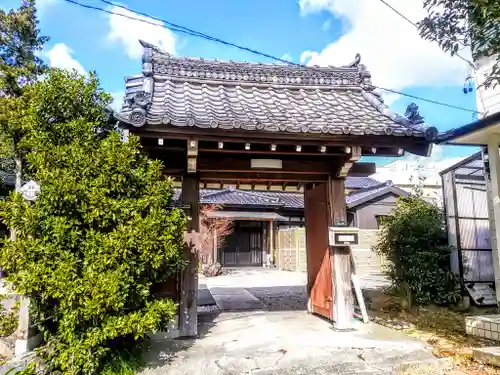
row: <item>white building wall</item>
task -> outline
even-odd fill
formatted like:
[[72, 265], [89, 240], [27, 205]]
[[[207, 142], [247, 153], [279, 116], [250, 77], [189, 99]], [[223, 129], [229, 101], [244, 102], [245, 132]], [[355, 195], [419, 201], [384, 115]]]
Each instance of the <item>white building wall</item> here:
[[478, 111], [488, 115], [495, 113], [500, 111], [500, 85], [496, 85], [496, 87], [491, 86], [486, 90], [483, 85], [486, 77], [491, 71], [496, 61], [496, 57], [481, 57], [475, 61], [476, 69], [476, 84], [477, 88], [476, 93], [476, 99]]

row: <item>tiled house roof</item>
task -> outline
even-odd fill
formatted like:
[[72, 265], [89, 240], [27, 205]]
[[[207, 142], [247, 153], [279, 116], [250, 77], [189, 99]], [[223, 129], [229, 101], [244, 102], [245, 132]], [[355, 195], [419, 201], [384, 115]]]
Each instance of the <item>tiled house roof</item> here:
[[[294, 209], [304, 209], [304, 203], [303, 193], [298, 193], [283, 191], [247, 191], [231, 188], [222, 190], [212, 189], [200, 189], [200, 203], [205, 204], [231, 205], [276, 207]], [[350, 189], [358, 189], [350, 193], [346, 198], [346, 203], [349, 208], [353, 207], [389, 193], [393, 193], [400, 196], [407, 196], [407, 192], [394, 186], [391, 181], [381, 183], [373, 179], [367, 178], [349, 178], [346, 182], [346, 188], [349, 184]], [[174, 200], [178, 201], [180, 194], [180, 189], [176, 189], [175, 193]]]
[[370, 177], [347, 177], [345, 181], [345, 188], [350, 190], [367, 188], [375, 186], [380, 185], [381, 182], [374, 179]]
[[390, 111], [371, 84], [371, 75], [360, 61], [359, 54], [353, 63], [343, 67], [305, 67], [293, 65], [252, 63], [184, 58], [172, 56], [162, 51], [157, 47], [141, 41], [144, 49], [142, 74], [126, 78], [125, 100], [120, 112], [114, 115], [122, 122], [135, 126], [167, 124], [178, 127], [189, 127], [252, 130], [274, 132], [329, 134], [424, 137], [426, 128]]
[[408, 192], [405, 191], [393, 185], [392, 181], [387, 181], [384, 183], [379, 183], [378, 185], [359, 190], [352, 193], [346, 197], [346, 203], [348, 208], [352, 208], [357, 206], [361, 204], [390, 193], [400, 196], [408, 196]]

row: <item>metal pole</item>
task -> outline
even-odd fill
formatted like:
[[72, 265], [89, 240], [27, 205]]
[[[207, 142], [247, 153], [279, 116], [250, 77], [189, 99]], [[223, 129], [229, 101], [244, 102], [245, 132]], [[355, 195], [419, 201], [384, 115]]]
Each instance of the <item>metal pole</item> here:
[[464, 271], [463, 262], [461, 241], [460, 230], [460, 225], [458, 215], [458, 202], [456, 190], [455, 172], [452, 170], [452, 180], [451, 178], [452, 184], [452, 189], [453, 201], [455, 216], [454, 218], [455, 220], [457, 247], [458, 260], [459, 270], [459, 278], [461, 295], [462, 297], [466, 296], [464, 281]]

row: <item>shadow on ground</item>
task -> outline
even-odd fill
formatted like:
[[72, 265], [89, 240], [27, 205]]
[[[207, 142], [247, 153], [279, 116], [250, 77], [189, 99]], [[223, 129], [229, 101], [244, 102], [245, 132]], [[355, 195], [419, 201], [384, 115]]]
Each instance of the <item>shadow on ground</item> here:
[[170, 365], [180, 360], [182, 362], [185, 353], [195, 344], [197, 340], [201, 339], [210, 334], [211, 330], [217, 325], [216, 320], [220, 313], [216, 306], [200, 306], [198, 309], [198, 334], [196, 338], [186, 338], [170, 339], [166, 337], [166, 334], [160, 333], [150, 336], [147, 344], [147, 348], [144, 354], [144, 362], [148, 365], [139, 374], [155, 374], [157, 369], [164, 369]]
[[293, 286], [256, 287], [250, 288], [244, 288], [250, 293], [264, 304], [268, 310], [275, 311], [303, 311], [307, 310], [307, 294], [305, 285], [299, 286], [295, 285]]

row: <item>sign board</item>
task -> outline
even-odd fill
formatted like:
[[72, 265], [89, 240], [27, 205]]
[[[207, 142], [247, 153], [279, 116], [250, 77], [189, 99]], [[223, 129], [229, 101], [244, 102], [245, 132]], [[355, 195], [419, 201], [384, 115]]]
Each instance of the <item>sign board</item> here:
[[261, 169], [282, 169], [283, 167], [282, 160], [278, 159], [251, 159], [250, 163], [250, 167], [252, 168]]
[[25, 184], [21, 187], [20, 191], [24, 198], [25, 199], [29, 201], [34, 201], [36, 197], [40, 191], [40, 187], [35, 181], [31, 180]]
[[335, 227], [329, 227], [329, 245], [332, 246], [358, 245], [359, 241], [358, 237], [359, 235], [359, 229], [351, 227], [333, 226]]

